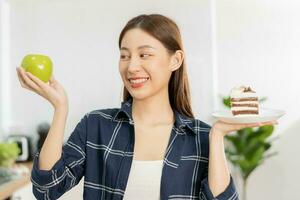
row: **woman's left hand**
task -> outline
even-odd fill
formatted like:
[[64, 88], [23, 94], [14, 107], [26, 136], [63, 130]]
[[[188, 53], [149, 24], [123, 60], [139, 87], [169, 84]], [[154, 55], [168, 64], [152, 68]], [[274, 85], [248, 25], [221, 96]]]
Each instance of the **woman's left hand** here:
[[266, 125], [275, 125], [279, 123], [275, 120], [276, 121], [270, 121], [258, 123], [245, 123], [241, 124], [235, 123], [230, 123], [219, 120], [218, 121], [214, 123], [211, 129], [211, 134], [216, 134], [223, 137], [231, 132], [241, 130], [239, 129], [247, 128], [251, 128], [258, 127]]

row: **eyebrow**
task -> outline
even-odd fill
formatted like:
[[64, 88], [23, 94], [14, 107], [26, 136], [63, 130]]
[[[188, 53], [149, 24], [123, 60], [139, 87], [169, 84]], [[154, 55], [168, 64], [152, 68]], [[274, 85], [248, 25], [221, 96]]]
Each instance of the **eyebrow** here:
[[[156, 49], [152, 46], [148, 45], [143, 45], [141, 46], [140, 46], [136, 49], [139, 49], [137, 50], [147, 48]], [[129, 51], [129, 48], [125, 47], [121, 47], [120, 50], [125, 50]]]

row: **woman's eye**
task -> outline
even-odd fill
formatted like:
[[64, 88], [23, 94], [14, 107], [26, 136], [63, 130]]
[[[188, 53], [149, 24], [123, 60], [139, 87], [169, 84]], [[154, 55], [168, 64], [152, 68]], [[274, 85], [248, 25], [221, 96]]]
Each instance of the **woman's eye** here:
[[128, 59], [129, 56], [125, 55], [120, 55], [120, 58], [123, 59]]
[[150, 56], [150, 54], [141, 54], [142, 59], [143, 58], [146, 58]]
[[[130, 56], [128, 55], [120, 55], [120, 59], [122, 60], [126, 60], [130, 59]], [[148, 54], [140, 54], [141, 59], [142, 58], [146, 58], [152, 55]]]

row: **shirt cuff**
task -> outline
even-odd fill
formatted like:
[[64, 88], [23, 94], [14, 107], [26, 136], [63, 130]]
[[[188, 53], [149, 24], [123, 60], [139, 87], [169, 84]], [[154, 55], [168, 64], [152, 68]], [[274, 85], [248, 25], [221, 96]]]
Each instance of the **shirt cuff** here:
[[31, 173], [31, 180], [34, 185], [39, 186], [44, 188], [48, 188], [54, 185], [55, 181], [57, 178], [57, 170], [62, 168], [64, 165], [64, 163], [62, 157], [57, 161], [56, 162], [51, 169], [47, 170], [45, 170], [39, 169], [39, 152], [37, 152], [33, 160], [33, 165]]
[[214, 197], [209, 187], [208, 181], [208, 177], [205, 178], [201, 183], [201, 187], [203, 194], [207, 199], [214, 200], [229, 200], [227, 199], [233, 200], [237, 200], [239, 199], [237, 191], [235, 187], [233, 179], [231, 175], [230, 176], [230, 182], [229, 184], [223, 192], [218, 195], [219, 196]]

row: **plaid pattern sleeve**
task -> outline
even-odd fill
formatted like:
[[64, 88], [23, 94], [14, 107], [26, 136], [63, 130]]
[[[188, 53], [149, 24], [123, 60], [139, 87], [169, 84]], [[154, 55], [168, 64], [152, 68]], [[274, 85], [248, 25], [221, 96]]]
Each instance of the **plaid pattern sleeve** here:
[[200, 195], [200, 199], [207, 200], [238, 200], [238, 194], [234, 185], [232, 176], [230, 174], [230, 182], [226, 189], [222, 193], [215, 197], [213, 195], [209, 187], [208, 182], [208, 177], [207, 177], [201, 182]]
[[61, 158], [56, 162], [50, 170], [43, 170], [39, 169], [38, 165], [39, 159], [39, 152], [37, 152], [34, 158], [33, 163], [33, 168], [31, 172], [31, 181], [33, 185], [33, 192], [34, 196], [38, 199], [43, 199], [47, 200], [51, 199], [57, 199], [67, 191], [76, 185], [81, 179], [83, 175], [86, 156], [85, 149], [87, 127], [86, 123], [87, 119], [87, 115], [85, 115], [77, 125], [67, 141], [63, 146]]
[[[230, 175], [230, 182], [229, 184], [223, 192], [218, 195], [219, 196], [214, 197], [210, 189], [208, 182], [208, 169], [209, 159], [205, 164], [203, 168], [202, 166], [203, 170], [201, 180], [200, 192], [199, 197], [200, 200], [237, 200], [239, 199], [237, 191], [231, 174]], [[201, 145], [201, 151], [203, 155], [204, 156], [208, 158], [209, 158], [209, 131], [208, 131], [204, 134], [202, 134], [202, 142], [198, 141]], [[209, 125], [205, 124], [205, 125], [208, 129], [212, 128]], [[200, 125], [200, 127], [202, 126], [204, 125]]]

